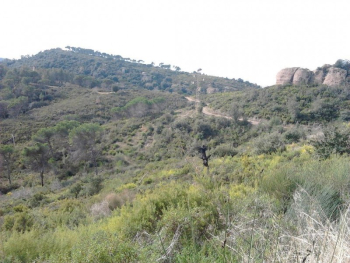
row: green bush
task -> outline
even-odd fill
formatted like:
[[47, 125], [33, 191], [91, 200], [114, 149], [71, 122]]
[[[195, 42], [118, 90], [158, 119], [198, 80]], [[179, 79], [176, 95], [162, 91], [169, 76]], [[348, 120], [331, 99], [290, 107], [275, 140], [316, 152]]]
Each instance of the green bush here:
[[235, 149], [234, 149], [232, 145], [227, 144], [225, 145], [220, 145], [214, 149], [213, 154], [214, 155], [218, 157], [232, 156], [230, 157], [232, 157], [238, 154], [238, 151]]
[[350, 139], [349, 141], [350, 134], [350, 130], [345, 127], [329, 126], [323, 129], [323, 136], [317, 139], [312, 141], [312, 144], [315, 148], [315, 152], [319, 158], [328, 158], [332, 154], [341, 154], [350, 153]]
[[16, 213], [13, 215], [9, 215], [5, 216], [4, 221], [2, 228], [5, 230], [21, 232], [22, 233], [31, 229], [33, 225], [33, 217], [27, 212], [18, 212], [20, 213]]
[[294, 143], [299, 142], [300, 139], [304, 139], [306, 138], [305, 133], [301, 128], [296, 127], [291, 129], [290, 129], [286, 131], [283, 135], [283, 136], [287, 143]]
[[257, 154], [270, 154], [279, 151], [284, 151], [285, 149], [285, 144], [281, 134], [277, 132], [274, 132], [274, 133], [263, 135], [259, 137], [253, 142], [254, 152]]
[[[117, 220], [119, 230], [131, 238], [139, 231], [145, 230], [152, 233], [164, 227], [168, 227], [170, 232], [169, 236], [174, 234], [174, 229], [179, 224], [184, 225], [184, 228], [189, 229], [188, 221], [191, 220], [193, 229], [196, 229], [194, 234], [196, 238], [204, 238], [203, 234], [204, 229], [211, 223], [215, 221], [218, 215], [215, 205], [209, 195], [205, 193], [204, 188], [193, 186], [189, 186], [185, 184], [178, 184], [171, 182], [170, 184], [159, 187], [152, 191], [147, 192], [147, 195], [139, 196], [133, 200], [132, 205], [122, 207], [120, 211], [120, 216]], [[188, 231], [186, 235], [191, 235], [191, 230]], [[117, 219], [111, 219], [112, 222]]]
[[71, 250], [69, 254], [69, 262], [86, 263], [104, 262], [108, 263], [121, 262], [137, 262], [139, 257], [138, 255], [137, 246], [135, 243], [130, 243], [125, 240], [121, 240], [116, 236], [111, 234], [104, 231], [100, 231], [91, 235], [84, 236]]
[[93, 177], [89, 179], [89, 183], [85, 191], [87, 195], [91, 196], [96, 194], [99, 193], [102, 188], [102, 184], [103, 180], [101, 177]]
[[82, 190], [83, 189], [81, 184], [79, 183], [76, 184], [70, 188], [70, 193], [72, 193], [73, 194], [75, 198], [77, 198], [79, 194]]
[[29, 205], [31, 208], [39, 206], [44, 203], [47, 202], [47, 197], [42, 193], [37, 193], [33, 195], [28, 201]]

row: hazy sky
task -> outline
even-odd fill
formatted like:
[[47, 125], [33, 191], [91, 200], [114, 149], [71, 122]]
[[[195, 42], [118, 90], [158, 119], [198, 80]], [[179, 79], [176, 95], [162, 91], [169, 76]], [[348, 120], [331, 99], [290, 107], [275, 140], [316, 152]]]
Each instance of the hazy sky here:
[[202, 68], [205, 74], [242, 79], [265, 86], [274, 84], [277, 72], [282, 68], [297, 66], [313, 69], [326, 63], [333, 64], [339, 58], [350, 59], [349, 33], [350, 29], [350, 0], [220, 0], [122, 0], [1, 0], [0, 22], [1, 26], [0, 57], [11, 58], [18, 58], [22, 55], [31, 55], [47, 49], [69, 46], [81, 47], [148, 62], [163, 63], [179, 66], [186, 71], [193, 71]]

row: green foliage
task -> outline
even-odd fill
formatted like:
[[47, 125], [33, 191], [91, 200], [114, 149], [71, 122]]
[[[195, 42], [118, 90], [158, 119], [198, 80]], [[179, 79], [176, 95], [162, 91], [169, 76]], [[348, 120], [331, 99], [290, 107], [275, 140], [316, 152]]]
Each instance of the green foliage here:
[[208, 95], [206, 100], [212, 108], [228, 113], [232, 112], [232, 106], [236, 112], [240, 112], [239, 115], [269, 119], [276, 117], [280, 118], [283, 122], [290, 123], [299, 123], [306, 124], [312, 122], [328, 122], [336, 119], [341, 116], [345, 117], [344, 114], [349, 108], [348, 86], [338, 87], [316, 86], [284, 86], [280, 87], [276, 86], [273, 86], [262, 89], [248, 89], [241, 91], [222, 94], [219, 93]]
[[101, 133], [102, 129], [100, 126], [100, 125], [92, 123], [86, 123], [74, 128], [69, 134], [71, 140], [74, 140], [74, 136], [76, 138], [80, 137], [84, 137], [85, 141], [90, 141], [90, 140], [95, 142], [98, 138], [99, 133]]
[[78, 239], [76, 234], [69, 231], [64, 231], [60, 230], [55, 232], [47, 232], [47, 233], [37, 230], [32, 230], [22, 234], [18, 233], [13, 233], [11, 237], [8, 239], [4, 249], [7, 258], [12, 262], [31, 262], [35, 261], [44, 262], [43, 258], [48, 258], [52, 255], [60, 256], [75, 243], [76, 243]]
[[267, 134], [268, 135], [258, 137], [253, 143], [254, 147], [254, 150], [256, 154], [267, 154], [285, 150], [285, 144], [281, 134], [277, 132], [273, 132], [275, 133]]
[[21, 97], [11, 99], [8, 104], [7, 106], [8, 112], [11, 117], [16, 117], [20, 114], [25, 112], [27, 110], [28, 106], [28, 98], [24, 96], [19, 96]]
[[348, 60], [339, 59], [335, 62], [334, 67], [337, 67], [348, 71], [349, 69], [350, 71], [350, 61]]
[[[273, 195], [280, 203], [283, 209], [287, 210], [290, 204], [292, 199], [297, 197], [293, 196], [298, 188], [303, 190], [305, 200], [313, 200], [313, 205], [317, 204], [319, 215], [324, 220], [337, 219], [341, 210], [343, 202], [347, 195], [345, 188], [349, 186], [350, 181], [347, 174], [350, 170], [350, 166], [347, 162], [345, 157], [338, 158], [334, 156], [330, 159], [322, 162], [318, 160], [312, 160], [310, 157], [300, 163], [295, 162], [289, 164], [281, 163], [274, 168], [266, 172], [261, 183], [261, 188], [266, 192]], [[311, 204], [309, 207], [304, 207], [306, 212], [310, 212]], [[308, 201], [305, 201], [304, 206], [306, 206]], [[303, 157], [299, 157], [301, 161]]]
[[102, 185], [103, 179], [99, 177], [93, 177], [89, 179], [89, 183], [86, 189], [86, 191], [85, 193], [90, 196], [94, 195], [98, 193], [99, 193], [102, 188]]
[[3, 169], [7, 171], [6, 175], [6, 179], [7, 178], [10, 186], [12, 183], [11, 173], [13, 169], [14, 157], [14, 147], [11, 145], [0, 145], [0, 158], [1, 156], [3, 160], [4, 161], [0, 162], [0, 168], [5, 168]]
[[123, 107], [116, 107], [111, 109], [112, 112], [118, 115], [127, 116], [138, 117], [142, 117], [147, 115], [159, 113], [161, 111], [165, 108], [165, 99], [161, 97], [150, 99], [148, 99], [144, 97], [137, 97], [126, 103]]
[[312, 144], [315, 148], [315, 153], [321, 158], [328, 158], [332, 154], [341, 154], [350, 153], [349, 140], [350, 132], [349, 128], [345, 127], [330, 126], [323, 129], [323, 136], [320, 138], [312, 141]]
[[49, 156], [49, 148], [46, 143], [37, 143], [33, 146], [25, 147], [22, 154], [28, 159], [33, 170], [38, 171], [40, 172], [41, 186], [44, 186], [44, 171], [47, 166], [48, 166], [50, 157]]
[[[215, 206], [209, 196], [204, 194], [204, 189], [199, 187], [182, 185], [171, 183], [154, 190], [146, 195], [137, 197], [133, 202], [132, 206], [128, 206], [122, 207], [120, 217], [110, 221], [110, 227], [116, 227], [127, 236], [131, 237], [143, 229], [153, 233], [161, 228], [166, 227], [172, 234], [178, 225], [184, 225], [184, 235], [198, 239], [204, 239], [205, 228], [211, 223], [215, 221], [218, 216]], [[187, 224], [189, 219], [192, 224]], [[128, 222], [127, 226], [122, 222]]]
[[33, 217], [27, 212], [18, 212], [13, 215], [9, 215], [5, 216], [4, 221], [4, 223], [2, 227], [4, 230], [11, 230], [23, 233], [24, 232], [30, 230], [33, 225]]
[[115, 236], [108, 233], [104, 231], [100, 231], [95, 233], [91, 236], [85, 236], [73, 247], [71, 251], [65, 259], [66, 261], [57, 261], [53, 260], [53, 262], [88, 262], [131, 262], [137, 262], [139, 257], [137, 251], [136, 244], [119, 239]]
[[70, 193], [72, 193], [76, 199], [77, 198], [78, 198], [79, 193], [83, 190], [81, 189], [83, 189], [81, 184], [79, 183], [76, 184], [70, 188]]
[[28, 203], [31, 208], [39, 206], [45, 202], [46, 200], [46, 198], [44, 194], [42, 193], [37, 193], [35, 194], [30, 198]]
[[214, 149], [213, 154], [219, 157], [232, 156], [232, 157], [238, 154], [238, 151], [231, 145], [228, 144], [224, 145], [220, 145]]
[[288, 129], [283, 135], [284, 138], [287, 143], [296, 143], [300, 141], [301, 139], [305, 139], [306, 137], [305, 131], [304, 131], [302, 127], [298, 126]]
[[[184, 97], [175, 92], [190, 94], [196, 91], [192, 74], [169, 70], [170, 65], [163, 64], [158, 67], [91, 50], [69, 47], [70, 52], [56, 49], [7, 63], [8, 68], [0, 66], [0, 165], [2, 174], [6, 174], [8, 162], [15, 184], [9, 185], [3, 177], [0, 183], [1, 260], [5, 262], [210, 262], [268, 262], [279, 259], [291, 262], [301, 258], [306, 244], [312, 244], [310, 257], [319, 253], [318, 261], [331, 262], [332, 258], [322, 257], [324, 253], [319, 244], [327, 244], [339, 260], [343, 259], [337, 250], [347, 256], [349, 244], [347, 239], [346, 210], [349, 200], [348, 127], [344, 126], [326, 128], [321, 134], [315, 125], [302, 125], [314, 122], [328, 122], [339, 117], [346, 121], [349, 109], [348, 87], [333, 88], [320, 86], [304, 87], [270, 87], [260, 91], [247, 82], [206, 76], [199, 84], [205, 90], [210, 86], [219, 91], [240, 91], [211, 94], [200, 94], [200, 99], [210, 103], [210, 107], [229, 113], [234, 119], [211, 117], [196, 113], [194, 105], [189, 105]], [[196, 149], [203, 144], [208, 146], [210, 156], [210, 170], [203, 169], [202, 162]], [[40, 188], [33, 183], [35, 175], [30, 170], [38, 171], [52, 187]], [[259, 125], [251, 124], [246, 116], [262, 118]], [[308, 138], [319, 136], [310, 144]], [[34, 62], [36, 70], [31, 70]]]
[[77, 160], [91, 161], [91, 162], [95, 168], [95, 172], [96, 176], [98, 175], [97, 164], [97, 160], [100, 154], [100, 150], [97, 144], [101, 138], [103, 129], [100, 125], [93, 123], [85, 123], [75, 128], [70, 131], [69, 136], [71, 142], [76, 150], [77, 155]]

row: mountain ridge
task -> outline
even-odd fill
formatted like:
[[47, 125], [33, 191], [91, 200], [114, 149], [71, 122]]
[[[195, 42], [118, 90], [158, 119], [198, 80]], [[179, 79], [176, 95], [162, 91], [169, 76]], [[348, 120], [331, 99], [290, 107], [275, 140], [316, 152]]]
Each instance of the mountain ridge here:
[[139, 86], [151, 90], [163, 90], [187, 94], [193, 94], [196, 90], [197, 77], [201, 76], [201, 92], [204, 93], [239, 90], [246, 88], [259, 88], [261, 87], [241, 79], [231, 79], [205, 75], [198, 72], [189, 73], [181, 71], [181, 67], [173, 66], [174, 71], [169, 64], [160, 63], [158, 67], [153, 64], [143, 64], [142, 60], [135, 60], [123, 57], [119, 55], [112, 55], [82, 48], [67, 47], [66, 50], [58, 48], [44, 51], [32, 56], [24, 56], [18, 60], [6, 60], [5, 63], [9, 68], [19, 68], [23, 67], [36, 68], [57, 68], [68, 71], [73, 74], [87, 77], [88, 76], [101, 81], [107, 79], [114, 80], [122, 88], [130, 88], [133, 86]]

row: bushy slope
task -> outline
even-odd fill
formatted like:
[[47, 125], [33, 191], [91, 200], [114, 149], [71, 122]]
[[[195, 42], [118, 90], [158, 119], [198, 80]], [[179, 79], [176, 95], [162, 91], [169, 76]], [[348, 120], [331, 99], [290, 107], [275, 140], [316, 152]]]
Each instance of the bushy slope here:
[[[0, 229], [0, 261], [5, 262], [270, 262], [317, 262], [346, 261], [350, 256], [350, 229], [348, 223], [350, 168], [348, 160], [350, 127], [345, 123], [333, 122], [336, 118], [345, 120], [348, 101], [347, 88], [309, 87], [273, 87], [263, 90], [253, 89], [200, 96], [213, 108], [231, 114], [232, 119], [205, 115], [202, 111], [204, 104], [190, 102], [181, 94], [170, 92], [170, 86], [162, 89], [162, 81], [171, 76], [171, 89], [175, 83], [191, 83], [193, 77], [187, 74], [126, 61], [120, 57], [110, 57], [106, 54], [84, 54], [59, 50], [42, 53], [42, 61], [50, 61], [59, 67], [67, 66], [68, 71], [51, 67], [22, 68], [23, 64], [41, 61], [35, 56], [0, 67]], [[103, 76], [99, 62], [113, 59], [116, 70], [122, 66], [130, 67], [130, 73]], [[164, 78], [159, 83], [150, 89], [134, 78], [141, 73], [142, 77], [157, 72]], [[208, 146], [209, 168], [204, 167], [197, 149], [204, 144]], [[257, 116], [264, 119], [259, 124], [249, 122], [245, 116]], [[324, 125], [286, 125], [282, 122], [321, 123]], [[80, 62], [83, 71], [95, 64], [93, 71], [76, 73]], [[212, 78], [215, 82], [225, 85], [232, 81]], [[296, 103], [289, 105], [289, 100], [294, 98]], [[201, 79], [200, 86], [209, 84]], [[82, 59], [74, 62], [74, 57]]]
[[[5, 216], [4, 229], [13, 229], [12, 235], [7, 231], [3, 232], [5, 242], [2, 250], [3, 256], [9, 260], [63, 262], [154, 262], [158, 260], [165, 261], [171, 258], [173, 262], [186, 262], [190, 261], [205, 262], [241, 262], [248, 258], [255, 262], [271, 261], [277, 258], [281, 262], [291, 262], [306, 258], [311, 262], [336, 260], [343, 261], [349, 256], [349, 228], [347, 224], [347, 212], [348, 194], [346, 190], [350, 183], [348, 175], [350, 167], [346, 158], [332, 158], [321, 163], [317, 160], [312, 160], [312, 148], [304, 147], [298, 150], [291, 148], [284, 154], [216, 158], [212, 160], [210, 177], [200, 167], [199, 159], [173, 160], [149, 165], [140, 170], [133, 176], [111, 177], [105, 180], [102, 192], [89, 200], [80, 197], [78, 202], [73, 198], [54, 202], [57, 190], [45, 194], [46, 198], [39, 201], [42, 208], [29, 209], [25, 206], [15, 206], [15, 214]], [[7, 196], [8, 201], [17, 201], [18, 196]], [[328, 179], [332, 173], [332, 182]]]
[[257, 90], [244, 90], [239, 92], [235, 92], [222, 94], [213, 94], [204, 98], [214, 108], [234, 115], [236, 114], [266, 119], [272, 119], [274, 116], [287, 123], [302, 123], [304, 124], [317, 122], [322, 123], [329, 122], [338, 119], [346, 121], [349, 120], [349, 114], [350, 110], [349, 105], [350, 99], [349, 95], [350, 87], [346, 86], [338, 87], [320, 86], [273, 86]]
[[[29, 67], [50, 69], [51, 68], [62, 69], [75, 75], [75, 83], [90, 87], [106, 85], [111, 82], [117, 83], [117, 87], [126, 88], [136, 87], [152, 90], [164, 90], [168, 91], [192, 94], [196, 88], [196, 79], [194, 75], [189, 73], [180, 71], [177, 66], [175, 70], [170, 70], [170, 65], [161, 64], [158, 66], [151, 64], [147, 64], [133, 60], [81, 48], [72, 48], [68, 50], [54, 49], [45, 51], [33, 56], [23, 58], [19, 60], [5, 62], [8, 67], [13, 68]], [[216, 91], [237, 90], [243, 89], [249, 87], [257, 88], [258, 86], [250, 83], [247, 81], [222, 78], [211, 76], [200, 76], [203, 93], [209, 88]]]

